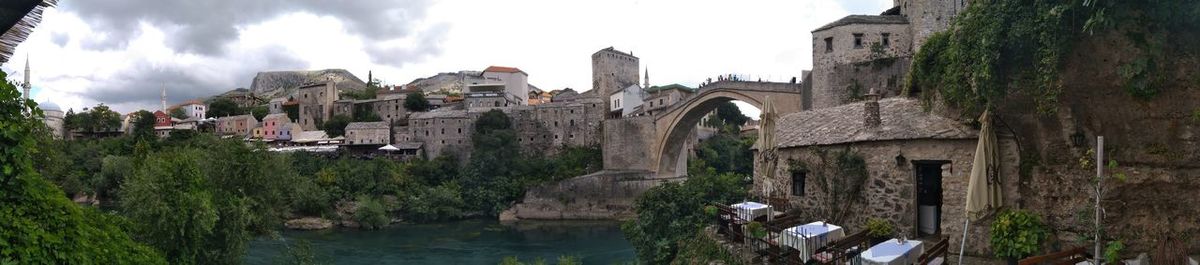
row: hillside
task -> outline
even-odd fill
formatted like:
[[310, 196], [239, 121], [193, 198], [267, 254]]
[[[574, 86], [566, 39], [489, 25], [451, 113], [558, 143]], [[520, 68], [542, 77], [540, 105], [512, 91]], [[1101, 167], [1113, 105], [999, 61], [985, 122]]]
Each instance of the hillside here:
[[297, 87], [303, 84], [308, 83], [322, 82], [326, 80], [333, 80], [336, 84], [339, 90], [357, 90], [366, 86], [366, 83], [345, 69], [326, 69], [322, 70], [313, 70], [281, 71], [259, 72], [253, 80], [250, 90], [261, 97], [268, 98], [283, 96], [294, 92]]
[[475, 82], [479, 82], [483, 80], [480, 76], [481, 72], [465, 70], [464, 71], [439, 73], [433, 76], [421, 78], [417, 78], [405, 85], [406, 88], [422, 90], [427, 93], [460, 93], [465, 89], [466, 85]]

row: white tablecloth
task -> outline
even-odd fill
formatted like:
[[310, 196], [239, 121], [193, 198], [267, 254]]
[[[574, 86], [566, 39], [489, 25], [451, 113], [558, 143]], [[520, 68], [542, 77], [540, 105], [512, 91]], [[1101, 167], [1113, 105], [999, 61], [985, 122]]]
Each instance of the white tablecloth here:
[[808, 224], [797, 226], [783, 230], [780, 234], [778, 241], [781, 245], [793, 248], [801, 252], [800, 256], [803, 261], [807, 262], [817, 249], [826, 245], [831, 242], [845, 238], [845, 232], [842, 227], [822, 222], [814, 222]]
[[892, 239], [878, 244], [861, 253], [862, 264], [873, 265], [906, 265], [915, 264], [923, 253], [924, 249], [921, 241], [915, 240], [907, 240], [904, 244], [900, 244], [897, 239]]
[[738, 217], [747, 221], [751, 221], [760, 216], [767, 216], [769, 221], [773, 215], [773, 210], [771, 206], [755, 202], [745, 202], [731, 205], [737, 213]]

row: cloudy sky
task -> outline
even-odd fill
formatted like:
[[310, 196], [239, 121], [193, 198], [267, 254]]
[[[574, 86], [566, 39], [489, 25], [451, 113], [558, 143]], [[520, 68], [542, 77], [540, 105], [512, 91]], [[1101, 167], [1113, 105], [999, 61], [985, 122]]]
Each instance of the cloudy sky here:
[[345, 68], [365, 80], [369, 70], [386, 84], [403, 84], [420, 77], [460, 70], [481, 70], [490, 65], [519, 67], [530, 74], [530, 83], [544, 89], [591, 89], [590, 54], [608, 46], [634, 53], [649, 70], [652, 84], [678, 83], [693, 86], [709, 77], [729, 73], [784, 82], [811, 67], [811, 30], [849, 14], [876, 14], [890, 7], [893, 0], [614, 0], [592, 1], [533, 0], [371, 0], [334, 1], [330, 0], [66, 0], [57, 8], [48, 10], [42, 24], [18, 49], [11, 62], [0, 66], [14, 80], [22, 80], [25, 57], [31, 57], [33, 98], [76, 110], [102, 102], [120, 112], [157, 108], [160, 88], [167, 87], [169, 103], [209, 96], [240, 87], [248, 87], [257, 71]]

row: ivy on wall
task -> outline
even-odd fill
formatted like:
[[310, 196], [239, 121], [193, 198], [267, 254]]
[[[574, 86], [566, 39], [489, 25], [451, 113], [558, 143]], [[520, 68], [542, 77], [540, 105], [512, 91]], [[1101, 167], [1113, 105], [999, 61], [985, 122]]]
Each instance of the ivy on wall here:
[[826, 218], [829, 222], [838, 223], [845, 223], [855, 204], [863, 201], [862, 191], [868, 177], [865, 159], [857, 152], [848, 148], [836, 151], [831, 151], [824, 149], [816, 149], [812, 151], [814, 159], [809, 161], [793, 158], [788, 160], [788, 170], [793, 173], [800, 172], [806, 172], [808, 177], [825, 198], [826, 204], [820, 207], [822, 212], [817, 217]]
[[1174, 61], [1168, 59], [1175, 54], [1196, 56], [1180, 46], [1177, 51], [1164, 47], [1172, 32], [1196, 32], [1200, 24], [1200, 1], [1139, 1], [1129, 0], [1113, 1], [1091, 0], [1019, 0], [1015, 1], [973, 1], [966, 11], [959, 15], [950, 30], [932, 35], [915, 55], [910, 73], [905, 83], [905, 94], [922, 98], [928, 104], [937, 96], [946, 104], [963, 110], [963, 115], [976, 116], [987, 106], [994, 104], [1012, 92], [1021, 92], [1033, 97], [1040, 112], [1049, 113], [1054, 111], [1063, 88], [1060, 78], [1064, 57], [1083, 36], [1116, 32], [1129, 39], [1133, 45], [1129, 51], [1136, 59], [1121, 65], [1117, 71], [1129, 96], [1140, 99], [1150, 99], [1161, 92], [1164, 70]]

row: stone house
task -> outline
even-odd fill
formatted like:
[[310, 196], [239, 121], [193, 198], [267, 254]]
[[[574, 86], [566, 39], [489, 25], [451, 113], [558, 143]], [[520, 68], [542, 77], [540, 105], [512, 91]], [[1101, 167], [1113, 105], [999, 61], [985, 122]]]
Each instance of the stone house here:
[[299, 88], [298, 95], [295, 99], [299, 105], [299, 125], [306, 130], [315, 130], [319, 124], [329, 120], [332, 115], [333, 106], [335, 101], [339, 98], [338, 91], [334, 82], [325, 82], [325, 83], [305, 85]]
[[388, 122], [353, 122], [348, 124], [345, 129], [345, 145], [383, 145], [390, 144], [390, 127]]
[[[912, 238], [949, 237], [953, 246], [959, 246], [965, 215], [965, 196], [977, 141], [977, 130], [950, 119], [924, 111], [919, 101], [907, 98], [890, 98], [877, 101], [873, 100], [783, 115], [776, 124], [777, 157], [773, 180], [755, 177], [753, 192], [766, 197], [785, 197], [796, 212], [808, 220], [825, 220], [845, 226], [851, 233], [865, 229], [865, 223], [872, 218], [883, 219], [893, 224], [899, 236]], [[1018, 198], [1018, 150], [1012, 136], [998, 131], [1001, 162], [999, 170], [1005, 204], [1014, 205]], [[987, 253], [987, 230], [992, 220], [988, 217], [973, 223], [968, 253]], [[763, 162], [756, 158], [755, 176], [763, 176]]]
[[471, 137], [474, 121], [465, 110], [456, 110], [447, 108], [426, 112], [414, 113], [410, 118], [408, 127], [414, 141], [424, 143], [424, 150], [429, 158], [437, 157], [445, 154], [463, 158], [467, 157], [471, 149]]
[[689, 97], [695, 93], [694, 89], [678, 84], [673, 84], [665, 86], [656, 86], [645, 89], [649, 96], [645, 99], [643, 111], [648, 115], [653, 115], [657, 112], [675, 104]]
[[354, 100], [346, 99], [334, 101], [332, 117], [340, 115], [353, 118], [356, 111], [363, 111], [372, 113], [378, 116], [382, 121], [403, 120], [407, 119], [407, 111], [403, 106], [405, 98], [401, 95], [400, 97], [392, 97], [362, 100]]
[[930, 35], [946, 29], [957, 14], [964, 10], [969, 1], [896, 0], [894, 7], [878, 15], [850, 15], [813, 30], [812, 35], [813, 70], [805, 75], [806, 91], [804, 103], [805, 109], [830, 107], [860, 100], [869, 88], [878, 88], [881, 95], [887, 97], [899, 95], [912, 57]]
[[523, 105], [522, 102], [526, 101], [521, 98], [507, 92], [506, 84], [479, 84], [469, 86], [468, 91], [465, 95], [465, 103], [468, 108], [473, 109], [488, 109]]
[[253, 128], [258, 127], [258, 120], [251, 115], [247, 114], [242, 115], [223, 117], [217, 119], [217, 124], [216, 129], [218, 134], [223, 135], [235, 135], [245, 137], [251, 136]]
[[288, 97], [278, 97], [271, 99], [268, 103], [268, 113], [272, 114], [277, 113], [284, 113], [283, 104], [288, 101]]

